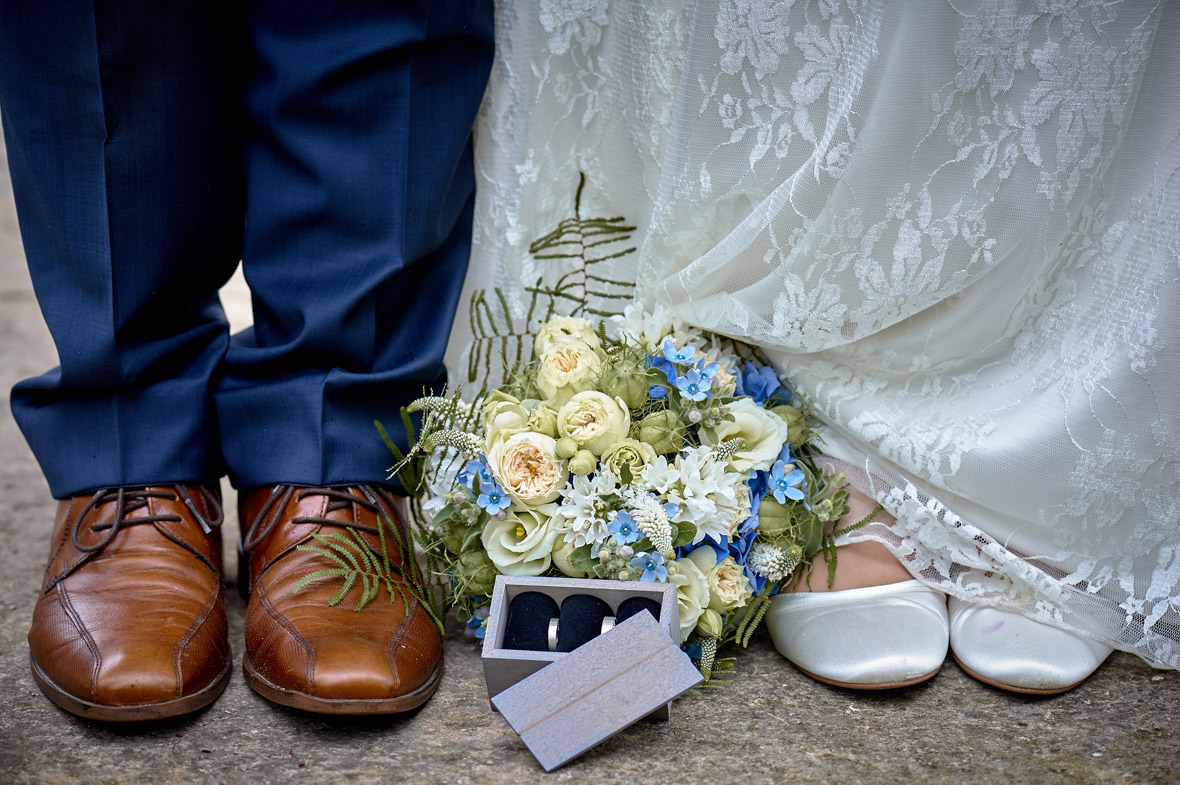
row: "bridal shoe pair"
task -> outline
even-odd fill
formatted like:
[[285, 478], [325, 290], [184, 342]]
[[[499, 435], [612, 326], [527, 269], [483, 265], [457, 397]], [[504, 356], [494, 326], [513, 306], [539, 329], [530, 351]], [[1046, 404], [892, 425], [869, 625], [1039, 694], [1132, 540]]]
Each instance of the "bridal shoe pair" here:
[[[882, 689], [909, 686], [928, 680], [939, 672], [949, 650], [965, 672], [986, 684], [1017, 693], [1050, 695], [1068, 691], [1086, 679], [1111, 654], [1111, 647], [1013, 613], [951, 598], [913, 579], [903, 580], [904, 570], [887, 556], [883, 546], [869, 546], [880, 553], [868, 552], [868, 559], [855, 566], [877, 570], [880, 584], [825, 592], [782, 592], [773, 599], [766, 623], [776, 648], [801, 671], [824, 683], [855, 689]], [[853, 508], [866, 506], [867, 498], [851, 499]]]
[[932, 678], [940, 671], [948, 649], [965, 673], [989, 685], [1012, 692], [1037, 695], [1065, 693], [1085, 680], [1104, 662], [1113, 649], [1095, 641], [1032, 620], [1018, 614], [950, 598], [920, 583], [913, 580], [891, 584], [832, 592], [781, 593], [774, 600], [766, 621], [776, 648], [801, 671], [822, 682], [852, 689], [882, 689], [909, 686]]

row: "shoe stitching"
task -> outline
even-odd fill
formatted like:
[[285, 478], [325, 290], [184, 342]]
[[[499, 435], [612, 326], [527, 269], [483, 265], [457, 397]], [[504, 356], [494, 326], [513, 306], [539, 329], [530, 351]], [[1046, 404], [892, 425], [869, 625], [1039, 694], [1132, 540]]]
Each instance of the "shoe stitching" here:
[[286, 631], [305, 649], [308, 661], [305, 677], [310, 689], [310, 694], [316, 695], [314, 676], [316, 656], [315, 649], [292, 622], [279, 612], [270, 600], [267, 592], [261, 584], [257, 584], [255, 589], [262, 608], [273, 621]]
[[[52, 566], [65, 547], [67, 539], [68, 527], [63, 527], [62, 532], [56, 547], [50, 557], [48, 564]], [[73, 518], [75, 507], [78, 501], [78, 497], [72, 497], [63, 520], [68, 521]], [[49, 571], [47, 568], [46, 573], [47, 585], [43, 587], [43, 591], [48, 591], [56, 582], [60, 576], [56, 576], [50, 582], [49, 577]]]
[[386, 654], [391, 673], [397, 680], [396, 690], [400, 690], [402, 686], [402, 680], [401, 673], [395, 662], [394, 652], [406, 635], [413, 621], [421, 610], [419, 605], [415, 599], [411, 608], [406, 608], [407, 612], [387, 647]]
[[58, 584], [56, 588], [63, 608], [91, 653], [93, 663], [91, 677], [91, 697], [96, 700], [98, 693], [98, 676], [101, 669], [102, 661], [101, 651], [85, 626], [77, 612], [74, 608], [65, 589], [64, 585]]
[[201, 612], [192, 624], [174, 650], [174, 669], [177, 681], [176, 697], [183, 697], [184, 683], [182, 665], [182, 659], [185, 650], [200, 628], [208, 618], [221, 592], [220, 580], [215, 586]]

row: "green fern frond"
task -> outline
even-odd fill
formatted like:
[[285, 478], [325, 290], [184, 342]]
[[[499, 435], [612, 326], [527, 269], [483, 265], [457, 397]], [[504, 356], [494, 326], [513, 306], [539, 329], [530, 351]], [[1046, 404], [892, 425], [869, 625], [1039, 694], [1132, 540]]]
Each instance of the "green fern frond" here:
[[[304, 543], [296, 546], [296, 550], [318, 554], [339, 566], [317, 569], [302, 577], [292, 586], [292, 595], [319, 580], [343, 578], [341, 588], [327, 603], [334, 608], [360, 582], [360, 593], [354, 610], [359, 611], [379, 596], [383, 586], [393, 604], [400, 599], [408, 615], [412, 599], [426, 610], [441, 635], [446, 631], [438, 604], [418, 575], [414, 565], [413, 538], [405, 536], [391, 518], [381, 518], [378, 527], [378, 545], [376, 549], [356, 530], [347, 528], [347, 535], [334, 531], [324, 534], [317, 532], [310, 535], [317, 544]], [[402, 568], [398, 568], [391, 560], [389, 544], [390, 534], [395, 543]]]
[[342, 568], [322, 568], [306, 575], [297, 581], [293, 589], [294, 593], [304, 588], [313, 581], [328, 577], [335, 577], [346, 576], [350, 574], [349, 570]]

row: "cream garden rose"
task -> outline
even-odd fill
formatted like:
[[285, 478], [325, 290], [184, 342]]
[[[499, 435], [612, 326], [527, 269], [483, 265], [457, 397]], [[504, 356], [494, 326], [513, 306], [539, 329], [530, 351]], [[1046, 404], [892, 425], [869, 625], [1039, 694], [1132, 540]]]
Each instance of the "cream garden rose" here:
[[588, 450], [596, 456], [600, 456], [610, 447], [626, 438], [630, 429], [630, 412], [622, 401], [610, 397], [598, 391], [589, 390], [575, 394], [558, 412], [558, 431], [561, 436], [573, 438], [581, 449]]
[[710, 432], [702, 431], [702, 437], [711, 447], [733, 438], [742, 437], [745, 441], [745, 446], [730, 459], [729, 466], [735, 471], [745, 474], [755, 470], [766, 471], [772, 466], [787, 438], [787, 425], [781, 418], [757, 404], [751, 398], [741, 398], [726, 404], [724, 408], [735, 417], [734, 422], [723, 422]]
[[709, 598], [706, 603], [706, 607], [723, 615], [727, 615], [737, 609], [745, 606], [754, 592], [741, 567], [730, 555], [718, 562], [713, 548], [703, 547], [695, 550], [687, 556], [705, 575], [709, 591]]
[[547, 402], [558, 408], [575, 394], [592, 388], [602, 373], [603, 361], [597, 350], [585, 342], [570, 339], [552, 344], [542, 353], [538, 354], [538, 369], [536, 375], [537, 387]]
[[551, 436], [525, 431], [497, 441], [488, 451], [488, 463], [495, 477], [514, 500], [527, 506], [535, 506], [555, 501], [566, 482], [566, 463], [556, 455], [556, 442]]
[[537, 356], [541, 356], [553, 346], [558, 343], [572, 339], [588, 345], [593, 349], [598, 349], [601, 345], [593, 324], [588, 320], [576, 317], [554, 316], [541, 325], [534, 339], [534, 351]]
[[534, 507], [514, 505], [508, 509], [503, 519], [491, 518], [481, 534], [481, 541], [490, 559], [500, 572], [506, 575], [523, 576], [534, 576], [542, 574], [550, 567], [554, 542], [562, 530], [553, 517], [556, 512], [556, 503]]

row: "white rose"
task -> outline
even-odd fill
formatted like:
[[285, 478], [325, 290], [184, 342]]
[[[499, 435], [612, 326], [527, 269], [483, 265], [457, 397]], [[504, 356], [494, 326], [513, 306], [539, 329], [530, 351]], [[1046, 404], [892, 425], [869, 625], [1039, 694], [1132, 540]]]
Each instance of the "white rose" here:
[[582, 449], [588, 450], [596, 456], [600, 456], [617, 443], [627, 438], [630, 428], [630, 412], [621, 400], [611, 398], [603, 393], [591, 390], [575, 394], [558, 412], [558, 429], [560, 436], [573, 438]]
[[529, 410], [528, 429], [535, 432], [557, 438], [556, 412], [541, 402], [532, 399], [521, 402]]
[[735, 416], [734, 422], [723, 422], [710, 432], [702, 430], [702, 437], [711, 447], [733, 438], [742, 437], [745, 441], [744, 447], [731, 458], [728, 465], [735, 471], [746, 474], [754, 470], [767, 471], [773, 464], [787, 438], [787, 426], [780, 417], [758, 405], [751, 398], [741, 398], [724, 405], [725, 409]]
[[709, 588], [706, 576], [688, 556], [675, 561], [678, 569], [674, 575], [669, 575], [668, 582], [676, 585], [679, 615], [681, 643], [685, 641], [695, 628], [699, 619], [709, 600]]
[[485, 436], [485, 452], [489, 451], [496, 442], [527, 429], [530, 415], [528, 410], [517, 400], [498, 391], [484, 403], [481, 418]]
[[536, 576], [546, 571], [550, 565], [554, 542], [561, 528], [553, 522], [556, 504], [535, 507], [513, 506], [507, 510], [504, 519], [491, 518], [481, 534], [481, 541], [490, 559], [500, 572], [506, 575], [523, 576]]
[[566, 483], [566, 471], [565, 462], [556, 456], [556, 440], [546, 435], [525, 431], [497, 441], [488, 452], [488, 463], [495, 477], [502, 485], [508, 494], [524, 505], [535, 506], [555, 501]]
[[591, 389], [603, 372], [603, 360], [594, 348], [584, 342], [573, 340], [566, 340], [552, 345], [543, 353], [539, 355], [539, 365], [536, 375], [537, 388], [547, 401], [558, 407], [565, 403], [576, 393]]
[[586, 344], [593, 349], [598, 349], [601, 345], [593, 324], [585, 319], [574, 317], [556, 316], [541, 325], [534, 340], [534, 352], [538, 358], [555, 344], [572, 339]]
[[575, 549], [575, 542], [564, 537], [555, 539], [552, 555], [553, 564], [565, 575], [575, 578], [586, 578], [590, 573], [575, 568], [570, 561], [572, 554]]

